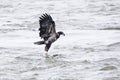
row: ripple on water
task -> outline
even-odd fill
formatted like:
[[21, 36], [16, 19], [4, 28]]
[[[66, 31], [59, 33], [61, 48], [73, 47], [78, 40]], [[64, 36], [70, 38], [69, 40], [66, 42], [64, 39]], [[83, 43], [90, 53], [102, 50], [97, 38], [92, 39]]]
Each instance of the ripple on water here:
[[106, 77], [104, 78], [102, 79], [104, 80], [120, 80], [120, 77]]
[[115, 50], [119, 51], [120, 49], [120, 42], [115, 42], [115, 43], [108, 45], [108, 48], [112, 49], [110, 50]]
[[117, 67], [116, 66], [108, 65], [110, 66], [106, 66], [100, 69], [100, 71], [106, 71], [117, 70]]

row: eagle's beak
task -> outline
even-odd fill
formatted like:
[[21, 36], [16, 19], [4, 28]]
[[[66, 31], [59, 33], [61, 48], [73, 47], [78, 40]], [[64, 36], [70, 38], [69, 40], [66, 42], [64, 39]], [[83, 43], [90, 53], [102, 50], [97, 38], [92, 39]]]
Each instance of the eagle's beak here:
[[62, 33], [63, 36], [66, 36], [64, 35], [66, 34]]

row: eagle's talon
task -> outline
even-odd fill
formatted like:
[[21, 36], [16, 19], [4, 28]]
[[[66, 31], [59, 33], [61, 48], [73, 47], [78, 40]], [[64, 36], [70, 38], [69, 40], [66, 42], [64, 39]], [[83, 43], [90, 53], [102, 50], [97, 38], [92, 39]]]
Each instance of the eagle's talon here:
[[48, 58], [48, 52], [45, 52], [45, 57]]

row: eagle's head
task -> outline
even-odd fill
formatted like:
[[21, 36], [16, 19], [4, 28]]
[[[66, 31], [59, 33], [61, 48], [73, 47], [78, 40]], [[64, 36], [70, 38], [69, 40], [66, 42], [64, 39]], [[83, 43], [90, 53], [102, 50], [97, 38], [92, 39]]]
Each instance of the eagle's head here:
[[58, 31], [60, 32], [57, 32], [59, 36], [61, 35], [65, 36], [65, 35], [62, 31]]

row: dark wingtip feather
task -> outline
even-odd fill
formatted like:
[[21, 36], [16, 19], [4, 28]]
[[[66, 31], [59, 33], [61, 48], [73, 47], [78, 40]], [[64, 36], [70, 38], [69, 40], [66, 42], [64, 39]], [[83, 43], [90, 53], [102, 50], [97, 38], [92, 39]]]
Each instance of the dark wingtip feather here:
[[41, 22], [42, 21], [48, 20], [53, 21], [51, 16], [49, 14], [45, 13], [43, 15], [42, 14], [40, 18], [39, 16]]

